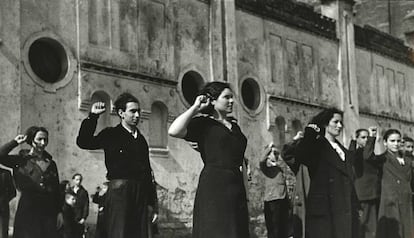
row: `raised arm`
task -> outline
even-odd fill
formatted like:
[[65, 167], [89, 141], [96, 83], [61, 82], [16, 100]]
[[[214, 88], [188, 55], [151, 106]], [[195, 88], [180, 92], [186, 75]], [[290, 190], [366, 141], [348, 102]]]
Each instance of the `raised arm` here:
[[173, 122], [169, 128], [168, 133], [170, 136], [178, 138], [183, 138], [186, 136], [187, 132], [187, 127], [191, 119], [202, 110], [208, 106], [209, 106], [210, 102], [210, 98], [209, 98], [204, 95], [199, 95], [201, 96], [196, 97], [194, 104], [187, 110], [176, 118]]
[[88, 150], [101, 149], [102, 145], [100, 141], [98, 136], [94, 136], [95, 130], [96, 130], [97, 122], [99, 115], [105, 112], [105, 104], [101, 102], [97, 102], [92, 105], [92, 108], [90, 113], [88, 117], [82, 121], [82, 122], [76, 142], [79, 147], [83, 149], [90, 149]]
[[275, 145], [271, 144], [270, 145], [266, 147], [261, 160], [259, 164], [260, 165], [260, 169], [266, 177], [273, 178], [277, 176], [282, 171], [280, 167], [282, 161], [278, 160], [279, 155], [279, 152], [275, 150], [274, 146]]
[[25, 135], [17, 135], [13, 140], [7, 143], [0, 147], [0, 164], [1, 164], [8, 167], [13, 168], [18, 164], [21, 162], [21, 156], [17, 155], [9, 155], [10, 152], [16, 147], [20, 144], [24, 143], [26, 140], [27, 136]]
[[317, 142], [318, 136], [322, 136], [320, 134], [320, 128], [315, 124], [310, 124], [305, 127], [304, 137], [300, 140], [295, 148], [294, 155], [296, 162], [297, 163], [306, 165], [308, 168], [313, 167], [314, 163], [316, 163], [316, 161], [314, 161], [310, 160], [310, 157], [314, 157], [316, 153], [319, 148], [317, 148]]

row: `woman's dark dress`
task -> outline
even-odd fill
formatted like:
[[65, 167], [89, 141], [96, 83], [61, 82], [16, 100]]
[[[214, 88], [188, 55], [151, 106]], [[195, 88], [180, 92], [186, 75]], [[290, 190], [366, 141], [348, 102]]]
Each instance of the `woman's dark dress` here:
[[13, 168], [13, 173], [17, 188], [21, 191], [21, 195], [16, 212], [14, 224], [14, 238], [56, 238], [58, 234], [56, 226], [57, 215], [61, 210], [62, 204], [59, 189], [59, 182], [57, 168], [55, 163], [47, 152], [44, 152], [45, 159], [49, 164], [44, 172], [35, 161], [33, 156], [29, 154], [29, 150], [22, 150], [16, 155], [8, 155], [9, 152], [19, 144], [13, 140], [0, 148], [0, 163], [8, 167]]
[[232, 123], [232, 129], [230, 130], [221, 123], [209, 117], [200, 116], [192, 119], [187, 128], [186, 140], [198, 143], [198, 147], [204, 164], [204, 167], [200, 175], [199, 182], [196, 194], [193, 217], [193, 238], [248, 238], [249, 236], [247, 201], [246, 196], [242, 173], [240, 167], [243, 161], [247, 140], [236, 123]]

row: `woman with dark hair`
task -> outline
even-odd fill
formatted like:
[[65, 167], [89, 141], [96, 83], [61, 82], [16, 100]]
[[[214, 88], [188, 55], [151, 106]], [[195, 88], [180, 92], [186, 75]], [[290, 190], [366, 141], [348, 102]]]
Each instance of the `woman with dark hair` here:
[[[221, 82], [210, 82], [201, 90], [200, 95], [196, 97], [194, 104], [186, 111], [176, 118], [169, 128], [169, 135], [197, 143], [199, 152], [204, 163], [204, 167], [200, 175], [195, 201], [193, 217], [193, 238], [249, 238], [249, 229], [247, 203], [242, 171], [241, 171], [247, 140], [234, 120], [229, 117], [234, 105], [233, 93], [229, 84]], [[205, 115], [198, 115], [201, 111]]]
[[411, 159], [404, 156], [400, 150], [401, 144], [401, 133], [395, 129], [388, 129], [385, 133], [383, 137], [386, 152], [376, 157], [376, 161], [379, 165], [382, 174], [381, 179], [381, 191], [377, 230], [377, 237], [382, 238], [396, 237], [397, 238], [409, 238], [413, 237], [413, 218], [411, 194], [412, 171], [411, 168]]
[[310, 179], [310, 183], [308, 195], [306, 201], [305, 232], [307, 238], [357, 238], [358, 232], [358, 209], [359, 205], [354, 186], [354, 177], [351, 154], [336, 138], [341, 133], [343, 126], [342, 119], [343, 113], [337, 109], [333, 108], [329, 108], [324, 110], [315, 116], [306, 127], [304, 136], [293, 151], [295, 159], [294, 163], [304, 164], [308, 168]]
[[[60, 194], [58, 174], [56, 164], [52, 159], [52, 157], [45, 149], [48, 143], [48, 131], [42, 127], [32, 126], [27, 130], [25, 135], [17, 135], [14, 140], [0, 147], [0, 163], [13, 169], [13, 173], [17, 188], [21, 191], [21, 195], [16, 212], [14, 224], [14, 238], [54, 238], [58, 236], [57, 230], [62, 224], [63, 220], [61, 212], [62, 204], [62, 200]], [[13, 149], [24, 142], [29, 143], [30, 149], [21, 149], [17, 155], [8, 155]]]

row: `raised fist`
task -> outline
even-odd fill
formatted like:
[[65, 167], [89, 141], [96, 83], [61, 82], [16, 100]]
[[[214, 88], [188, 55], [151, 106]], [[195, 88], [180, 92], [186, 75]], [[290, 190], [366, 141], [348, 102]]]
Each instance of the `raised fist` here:
[[106, 109], [105, 104], [104, 102], [96, 102], [92, 105], [91, 112], [91, 113], [99, 115], [105, 112]]
[[368, 128], [370, 138], [371, 137], [376, 137], [377, 133], [377, 127], [373, 126], [372, 126]]
[[26, 135], [18, 135], [13, 139], [19, 144], [21, 144], [26, 141], [27, 137]]

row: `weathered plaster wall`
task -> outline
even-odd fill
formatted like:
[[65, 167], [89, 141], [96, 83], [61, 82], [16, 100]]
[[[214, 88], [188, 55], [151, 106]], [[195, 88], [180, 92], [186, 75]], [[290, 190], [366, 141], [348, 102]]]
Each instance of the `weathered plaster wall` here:
[[[199, 154], [182, 140], [166, 137], [166, 130], [174, 118], [188, 106], [182, 94], [181, 79], [189, 69], [198, 72], [205, 82], [237, 75], [228, 79], [235, 87], [238, 103], [235, 114], [243, 131], [249, 139], [246, 157], [250, 160], [253, 178], [248, 187], [252, 237], [266, 237], [263, 212], [263, 177], [257, 166], [263, 147], [271, 141], [280, 146], [291, 139], [316, 113], [326, 106], [340, 107], [341, 100], [339, 96], [341, 88], [338, 78], [338, 41], [318, 35], [311, 31], [254, 14], [230, 6], [229, 0], [224, 4], [219, 0], [205, 1], [183, 0], [112, 0], [108, 1], [90, 0], [38, 1], [23, 0], [19, 1], [2, 1], [0, 9], [0, 72], [3, 76], [0, 82], [0, 104], [3, 115], [0, 119], [5, 131], [0, 137], [3, 141], [11, 139], [17, 132], [34, 124], [46, 126], [51, 131], [48, 149], [57, 161], [61, 179], [69, 179], [74, 172], [85, 174], [84, 186], [92, 193], [97, 185], [106, 179], [102, 151], [87, 151], [77, 148], [75, 142], [80, 123], [87, 115], [91, 104], [100, 97], [108, 103], [108, 112], [101, 116], [98, 128], [118, 124], [119, 118], [109, 110], [112, 102], [122, 92], [129, 91], [138, 97], [142, 108], [142, 120], [139, 127], [148, 141], [164, 136], [163, 147], [151, 148], [151, 163], [158, 185], [161, 237], [190, 237], [194, 196], [199, 174], [203, 166]], [[357, 47], [356, 59], [360, 108], [365, 114], [361, 114], [361, 126], [366, 127], [377, 121], [382, 127], [394, 126], [411, 132], [410, 122], [414, 115], [409, 105], [414, 99], [410, 92], [414, 90], [411, 78], [413, 68], [381, 55]], [[71, 61], [70, 76], [62, 87], [51, 90], [33, 79], [27, 64], [27, 44], [34, 36], [54, 36], [59, 42], [67, 47]], [[240, 86], [247, 77], [258, 82], [261, 97], [257, 110], [248, 110], [241, 99]], [[153, 105], [161, 105], [167, 115], [165, 121], [154, 119]], [[93, 230], [97, 209], [96, 205], [91, 205], [91, 211], [88, 221]]]

